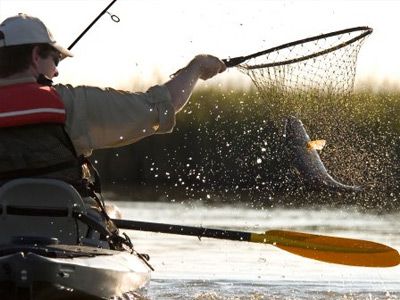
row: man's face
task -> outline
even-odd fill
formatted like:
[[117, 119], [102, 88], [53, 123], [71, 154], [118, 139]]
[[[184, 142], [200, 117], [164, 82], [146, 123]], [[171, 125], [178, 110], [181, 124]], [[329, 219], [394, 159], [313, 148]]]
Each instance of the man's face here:
[[55, 50], [51, 51], [49, 55], [45, 58], [38, 56], [36, 60], [36, 67], [38, 74], [42, 74], [51, 79], [59, 75], [58, 74], [57, 66], [60, 60], [60, 53]]

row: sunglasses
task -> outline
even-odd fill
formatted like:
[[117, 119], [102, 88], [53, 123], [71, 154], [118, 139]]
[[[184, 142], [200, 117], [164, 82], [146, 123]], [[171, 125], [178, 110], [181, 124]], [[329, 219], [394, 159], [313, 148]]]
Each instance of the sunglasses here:
[[51, 58], [52, 58], [55, 65], [57, 67], [61, 59], [60, 55], [57, 53], [53, 53], [51, 54]]

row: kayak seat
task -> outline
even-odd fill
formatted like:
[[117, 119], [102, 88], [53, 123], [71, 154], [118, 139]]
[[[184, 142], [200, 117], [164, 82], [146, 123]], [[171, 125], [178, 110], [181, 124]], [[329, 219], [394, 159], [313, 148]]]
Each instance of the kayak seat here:
[[[82, 199], [78, 192], [70, 185], [62, 181], [52, 179], [22, 178], [7, 182], [0, 189], [0, 244], [9, 244], [19, 240], [19, 244], [24, 241], [40, 240], [42, 241], [56, 239], [62, 244], [79, 244], [82, 238], [85, 237], [89, 227], [74, 216], [79, 215], [86, 215], [86, 209]], [[22, 240], [17, 237], [24, 237]]]

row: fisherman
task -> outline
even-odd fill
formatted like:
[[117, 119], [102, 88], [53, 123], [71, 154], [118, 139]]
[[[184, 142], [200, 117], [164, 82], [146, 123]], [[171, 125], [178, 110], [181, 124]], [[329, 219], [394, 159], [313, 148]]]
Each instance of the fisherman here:
[[2, 21], [0, 28], [0, 184], [16, 178], [30, 177], [58, 179], [73, 185], [91, 207], [95, 201], [100, 213], [104, 213], [104, 205], [96, 196], [96, 192], [100, 192], [97, 182], [91, 179], [97, 176], [88, 159], [94, 149], [119, 147], [134, 143], [147, 136], [171, 132], [175, 124], [175, 116], [186, 104], [198, 80], [206, 80], [224, 71], [226, 67], [222, 61], [212, 55], [199, 55], [195, 57], [171, 79], [163, 84], [154, 86], [144, 93], [135, 93], [95, 87], [63, 85], [59, 84], [52, 86], [52, 79], [58, 75], [57, 64], [65, 58], [73, 56], [71, 52], [58, 44], [42, 21], [37, 18], [24, 14], [20, 14]]

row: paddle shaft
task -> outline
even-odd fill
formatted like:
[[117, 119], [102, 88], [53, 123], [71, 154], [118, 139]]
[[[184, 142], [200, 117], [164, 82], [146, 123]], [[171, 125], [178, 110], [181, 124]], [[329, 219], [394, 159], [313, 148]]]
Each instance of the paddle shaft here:
[[243, 232], [228, 230], [213, 229], [207, 228], [187, 226], [158, 223], [155, 223], [136, 221], [116, 219], [113, 219], [113, 221], [117, 227], [127, 229], [172, 234], [192, 236], [212, 238], [228, 240], [245, 241], [250, 241], [251, 233], [247, 232]]
[[373, 242], [353, 239], [310, 234], [290, 231], [276, 230], [270, 230], [263, 233], [255, 233], [187, 226], [168, 224], [137, 221], [113, 219], [113, 221], [117, 227], [126, 229], [155, 232], [182, 235], [212, 238], [218, 239], [259, 243], [270, 244], [288, 252], [304, 257], [321, 261], [346, 265], [372, 267], [390, 267], [400, 264], [400, 255], [396, 250], [385, 245]]

